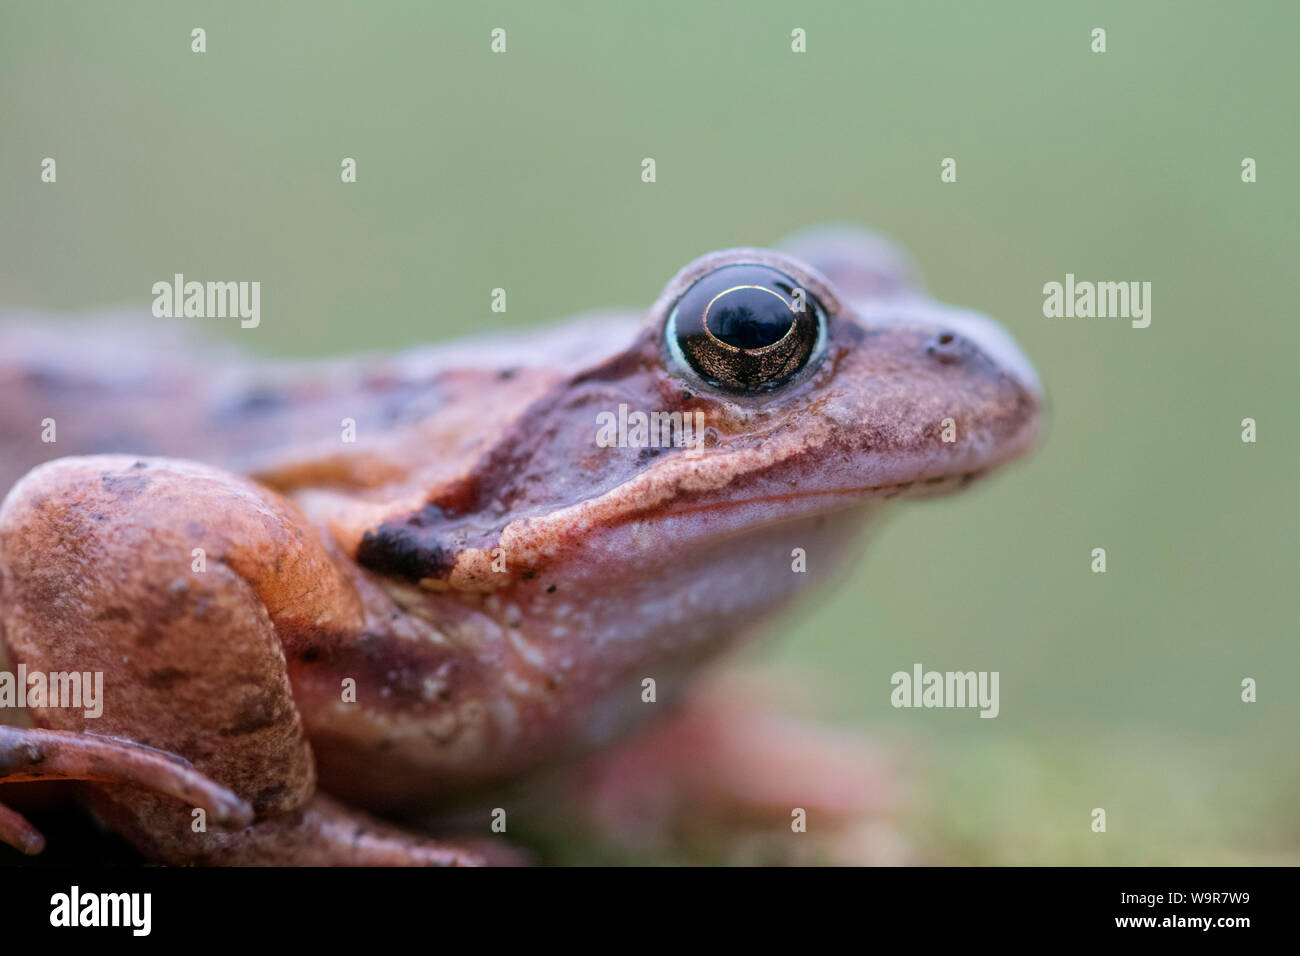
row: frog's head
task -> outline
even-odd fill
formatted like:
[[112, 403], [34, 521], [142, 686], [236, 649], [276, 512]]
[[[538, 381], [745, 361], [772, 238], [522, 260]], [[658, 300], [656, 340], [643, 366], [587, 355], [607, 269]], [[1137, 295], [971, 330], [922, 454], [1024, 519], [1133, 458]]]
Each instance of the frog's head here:
[[814, 237], [809, 256], [826, 264], [834, 279], [800, 257], [761, 249], [731, 249], [697, 258], [673, 277], [649, 311], [625, 323], [607, 315], [541, 333], [534, 338], [481, 345], [434, 385], [450, 397], [429, 424], [447, 430], [423, 441], [401, 440], [404, 449], [439, 449], [437, 468], [405, 483], [409, 498], [375, 489], [373, 519], [338, 537], [405, 607], [428, 617], [448, 640], [468, 642], [484, 664], [475, 680], [504, 682], [513, 701], [501, 718], [529, 753], [541, 752], [535, 738], [562, 716], [589, 742], [601, 742], [650, 709], [641, 704], [642, 681], [649, 674], [662, 701], [678, 693], [698, 666], [839, 563], [863, 520], [887, 499], [955, 491], [1028, 449], [1040, 425], [1041, 394], [1032, 368], [1006, 333], [987, 318], [936, 304], [914, 290], [901, 257], [880, 254], [889, 248], [851, 235], [847, 244]]
[[[436, 489], [422, 508], [373, 527], [359, 547], [361, 563], [442, 589], [488, 591], [532, 581], [542, 589], [588, 580], [592, 588], [637, 575], [666, 592], [731, 587], [736, 599], [764, 604], [789, 590], [792, 547], [805, 547], [810, 565], [827, 567], [826, 552], [874, 504], [886, 499], [939, 494], [963, 487], [1030, 448], [1040, 425], [1042, 397], [1035, 371], [1007, 333], [987, 317], [937, 304], [916, 290], [905, 261], [880, 241], [854, 233], [811, 236], [797, 241], [839, 281], [791, 254], [754, 248], [731, 249], [702, 256], [679, 271], [635, 328], [587, 326], [588, 346], [550, 369], [491, 445], [464, 474]], [[665, 581], [665, 574], [684, 573], [677, 585]]]

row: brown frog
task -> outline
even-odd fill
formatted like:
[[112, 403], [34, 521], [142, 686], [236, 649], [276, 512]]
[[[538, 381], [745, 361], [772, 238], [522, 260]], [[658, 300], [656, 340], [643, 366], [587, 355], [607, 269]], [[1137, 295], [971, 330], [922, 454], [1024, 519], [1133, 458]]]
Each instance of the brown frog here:
[[[785, 252], [737, 248], [703, 256], [679, 271], [645, 315], [595, 314], [547, 331], [363, 360], [306, 364], [254, 363], [179, 339], [145, 356], [129, 329], [11, 323], [0, 331], [4, 486], [51, 453], [77, 452], [26, 471], [0, 506], [0, 621], [12, 671], [104, 674], [102, 716], [65, 706], [28, 706], [28, 726], [0, 727], [0, 781], [78, 779], [97, 817], [156, 861], [231, 864], [427, 864], [483, 862], [493, 851], [413, 834], [365, 815], [401, 816], [443, 806], [616, 741], [681, 695], [690, 677], [819, 576], [794, 570], [792, 552], [825, 571], [886, 500], [953, 492], [1030, 448], [1041, 423], [1042, 393], [1032, 367], [996, 322], [930, 301], [895, 248], [861, 231], [830, 228], [793, 237]], [[690, 746], [706, 738], [735, 751], [737, 734], [681, 731], [679, 753], [697, 785], [740, 764]], [[44, 840], [24, 818], [0, 805], [0, 840], [34, 853]], [[745, 786], [713, 779], [718, 788], [744, 800]], [[36, 440], [50, 424], [58, 428], [53, 445]], [[633, 426], [600, 432], [618, 414]]]

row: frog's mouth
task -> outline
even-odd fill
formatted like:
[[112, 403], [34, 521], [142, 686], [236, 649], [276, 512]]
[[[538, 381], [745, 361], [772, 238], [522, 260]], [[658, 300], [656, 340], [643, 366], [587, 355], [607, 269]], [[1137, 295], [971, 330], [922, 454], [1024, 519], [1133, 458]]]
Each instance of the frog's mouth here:
[[781, 525], [804, 526], [810, 521], [835, 523], [844, 514], [846, 528], [854, 526], [850, 514], [876, 511], [889, 500], [940, 495], [965, 489], [1032, 446], [1038, 431], [1038, 417], [1026, 416], [1015, 432], [989, 445], [983, 453], [913, 455], [895, 450], [864, 466], [861, 456], [829, 454], [830, 462], [802, 460], [797, 455], [773, 467], [755, 470], [746, 458], [762, 454], [759, 448], [738, 452], [719, 451], [709, 473], [712, 487], [705, 489], [688, 456], [664, 461], [660, 470], [639, 477], [597, 498], [514, 521], [502, 532], [499, 543], [509, 553], [542, 568], [554, 554], [586, 549], [612, 562], [637, 554], [682, 557], [691, 549]]
[[[942, 495], [965, 488], [993, 470], [989, 467], [947, 476], [937, 476], [925, 479], [878, 485], [868, 485], [807, 491], [793, 491], [789, 493], [675, 507], [664, 513], [674, 516], [705, 512], [715, 512], [738, 508], [782, 508], [781, 517], [805, 517], [807, 512], [818, 513], [830, 512], [872, 501], [880, 501], [906, 497], [926, 497]], [[787, 506], [795, 505], [793, 513]]]

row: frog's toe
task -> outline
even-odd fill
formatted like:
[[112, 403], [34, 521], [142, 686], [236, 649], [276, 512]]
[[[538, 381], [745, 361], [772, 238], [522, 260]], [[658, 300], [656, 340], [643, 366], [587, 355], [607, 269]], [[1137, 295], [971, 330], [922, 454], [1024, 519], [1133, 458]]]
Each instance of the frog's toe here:
[[234, 866], [444, 867], [518, 864], [522, 859], [502, 847], [453, 844], [424, 838], [375, 819], [320, 793], [298, 810], [262, 820], [239, 833], [211, 834], [207, 847], [195, 860], [207, 865]]
[[[188, 805], [203, 809], [218, 826], [243, 827], [252, 822], [253, 808], [227, 788], [209, 779], [180, 757], [129, 742], [85, 733], [0, 726], [0, 783], [59, 779], [130, 785], [175, 798]], [[31, 844], [30, 824], [9, 810], [12, 819], [0, 818], [0, 838], [20, 848], [24, 847], [6, 837], [11, 832]], [[25, 824], [30, 833], [20, 827]]]
[[41, 853], [45, 846], [45, 840], [42, 834], [28, 821], [21, 815], [0, 803], [0, 844], [5, 844], [15, 848], [25, 855], [35, 855]]

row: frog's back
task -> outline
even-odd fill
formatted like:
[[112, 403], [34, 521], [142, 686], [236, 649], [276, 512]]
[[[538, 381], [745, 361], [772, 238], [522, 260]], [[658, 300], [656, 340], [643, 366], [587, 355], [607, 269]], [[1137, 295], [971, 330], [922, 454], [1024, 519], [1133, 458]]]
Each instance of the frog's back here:
[[65, 455], [112, 453], [187, 457], [288, 485], [310, 478], [364, 485], [380, 480], [393, 463], [380, 464], [419, 439], [428, 457], [430, 441], [446, 447], [450, 458], [474, 436], [488, 437], [496, 420], [509, 418], [559, 378], [624, 346], [640, 317], [629, 313], [592, 314], [544, 330], [504, 331], [393, 354], [334, 360], [276, 361], [256, 358], [186, 320], [163, 319], [126, 310], [68, 318], [32, 312], [0, 314], [0, 496], [32, 466]]

